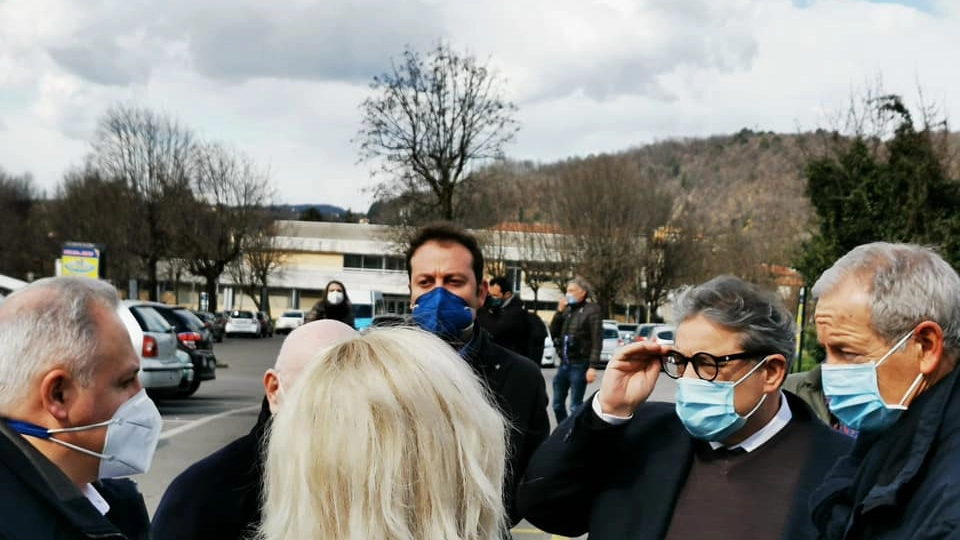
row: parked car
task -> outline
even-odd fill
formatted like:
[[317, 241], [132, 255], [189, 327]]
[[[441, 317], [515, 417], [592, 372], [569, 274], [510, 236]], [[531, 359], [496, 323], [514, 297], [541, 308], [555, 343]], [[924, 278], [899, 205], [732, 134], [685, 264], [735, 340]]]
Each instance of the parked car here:
[[225, 318], [222, 312], [218, 313], [214, 313], [194, 310], [192, 312], [205, 323], [205, 326], [211, 330], [216, 343], [222, 342], [225, 334]]
[[619, 330], [615, 324], [608, 323], [604, 323], [602, 329], [602, 337], [603, 343], [600, 358], [600, 363], [604, 366], [609, 362], [612, 357], [615, 350], [624, 345], [624, 341], [620, 336]]
[[159, 313], [147, 303], [134, 300], [124, 300], [116, 311], [126, 327], [135, 349], [140, 357], [139, 379], [142, 386], [151, 392], [159, 390], [178, 388], [183, 378], [183, 366], [177, 355], [177, 338], [173, 329]]
[[274, 327], [273, 322], [269, 316], [265, 312], [259, 311], [255, 313], [260, 324], [261, 331], [259, 337], [273, 337], [274, 333]]
[[665, 345], [673, 345], [675, 338], [675, 327], [668, 325], [659, 325], [653, 329], [648, 340], [657, 343]]
[[234, 310], [230, 312], [225, 325], [225, 336], [230, 337], [236, 335], [245, 335], [255, 337], [261, 337], [261, 324], [257, 316], [254, 311], [246, 310]]
[[284, 311], [277, 320], [275, 330], [277, 334], [287, 334], [304, 324], [306, 312], [298, 309]]
[[628, 343], [634, 341], [635, 334], [639, 325], [635, 323], [618, 323], [617, 327], [621, 337], [625, 343]]
[[653, 329], [664, 326], [664, 323], [639, 323], [634, 333], [634, 337], [633, 341], [638, 342], [647, 340], [650, 336]]
[[213, 333], [202, 321], [187, 308], [157, 303], [152, 303], [151, 306], [173, 327], [177, 334], [180, 349], [188, 354], [194, 368], [194, 377], [189, 387], [177, 393], [178, 397], [188, 397], [196, 392], [202, 381], [216, 379], [216, 366], [217, 362], [213, 349]]

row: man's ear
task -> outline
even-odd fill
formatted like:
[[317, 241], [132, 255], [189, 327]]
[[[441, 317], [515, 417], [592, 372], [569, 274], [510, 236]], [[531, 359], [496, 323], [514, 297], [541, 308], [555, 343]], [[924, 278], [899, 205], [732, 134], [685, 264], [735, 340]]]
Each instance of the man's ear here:
[[480, 283], [478, 293], [479, 304], [478, 308], [484, 306], [487, 297], [489, 293], [489, 282], [485, 279]]
[[765, 393], [769, 393], [777, 390], [781, 388], [787, 374], [789, 364], [784, 355], [780, 354], [766, 356], [766, 361], [763, 368], [764, 378]]
[[943, 331], [939, 324], [932, 321], [924, 321], [917, 326], [914, 333], [914, 337], [915, 347], [919, 347], [920, 351], [920, 370], [922, 374], [927, 375], [935, 373], [940, 366], [943, 356], [944, 348]]
[[280, 402], [280, 398], [279, 394], [280, 390], [280, 382], [276, 370], [271, 368], [265, 372], [263, 381], [267, 400], [271, 413], [276, 414], [279, 409]]
[[69, 411], [76, 398], [78, 390], [76, 381], [65, 369], [57, 368], [47, 373], [41, 378], [40, 387], [40, 394], [42, 409], [60, 422], [66, 423], [69, 418]]

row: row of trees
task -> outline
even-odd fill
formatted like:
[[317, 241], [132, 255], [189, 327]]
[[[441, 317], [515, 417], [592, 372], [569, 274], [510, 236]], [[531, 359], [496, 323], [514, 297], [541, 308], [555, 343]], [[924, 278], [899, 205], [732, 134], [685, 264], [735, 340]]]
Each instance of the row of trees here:
[[22, 277], [52, 274], [52, 264], [64, 241], [96, 242], [106, 247], [106, 277], [123, 289], [129, 279], [138, 279], [151, 298], [157, 300], [159, 281], [179, 281], [186, 273], [203, 279], [211, 310], [217, 310], [217, 282], [228, 271], [258, 302], [259, 288], [280, 263], [268, 207], [275, 194], [267, 171], [240, 152], [219, 143], [203, 141], [193, 131], [169, 117], [144, 108], [115, 105], [101, 118], [84, 165], [67, 173], [51, 198], [37, 193], [30, 177], [0, 176], [0, 205], [21, 227], [6, 227], [0, 259], [3, 271]]
[[[433, 219], [454, 220], [476, 228], [499, 227], [486, 238], [493, 274], [519, 264], [536, 296], [541, 283], [563, 284], [576, 274], [592, 281], [596, 298], [610, 313], [615, 303], [642, 306], [639, 318], [649, 318], [672, 288], [726, 272], [773, 285], [790, 268], [797, 268], [809, 284], [831, 262], [857, 244], [880, 239], [939, 245], [949, 260], [960, 264], [960, 215], [953, 211], [960, 199], [947, 127], [930, 108], [922, 106], [922, 120], [917, 123], [899, 97], [882, 93], [879, 85], [849, 107], [840, 125], [794, 136], [793, 156], [778, 134], [768, 138], [745, 129], [731, 138], [711, 139], [694, 161], [724, 151], [744, 161], [733, 169], [741, 176], [732, 179], [676, 159], [661, 160], [638, 153], [593, 156], [545, 166], [501, 161], [504, 146], [517, 134], [516, 107], [504, 97], [503, 82], [496, 71], [442, 43], [424, 55], [408, 49], [390, 71], [374, 79], [373, 94], [362, 106], [361, 157], [376, 162], [380, 171], [388, 173], [377, 189], [378, 202], [371, 210], [375, 221], [410, 227]], [[508, 261], [502, 255], [511, 230], [527, 230], [519, 261]], [[768, 161], [754, 160], [760, 151], [780, 155], [790, 171], [777, 175]]]

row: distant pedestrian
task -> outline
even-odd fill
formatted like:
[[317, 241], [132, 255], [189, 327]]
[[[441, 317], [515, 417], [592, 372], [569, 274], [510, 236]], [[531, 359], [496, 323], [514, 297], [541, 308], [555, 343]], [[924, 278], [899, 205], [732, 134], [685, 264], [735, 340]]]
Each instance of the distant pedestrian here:
[[529, 322], [523, 302], [513, 291], [513, 284], [508, 278], [501, 276], [490, 279], [488, 300], [491, 305], [492, 313], [490, 321], [486, 328], [490, 333], [495, 343], [507, 349], [526, 357], [529, 352]]
[[346, 288], [342, 282], [335, 280], [331, 280], [326, 286], [323, 296], [312, 308], [305, 317], [305, 321], [309, 322], [317, 320], [330, 319], [337, 320], [355, 329], [355, 317], [352, 304], [348, 294]]
[[565, 296], [558, 304], [558, 308], [551, 322], [551, 331], [560, 360], [560, 364], [554, 376], [553, 389], [553, 410], [558, 423], [562, 423], [568, 416], [568, 409], [566, 404], [568, 392], [570, 396], [569, 414], [575, 411], [581, 404], [588, 384], [596, 380], [596, 371], [600, 366], [600, 355], [602, 348], [602, 315], [600, 307], [592, 302], [588, 302], [590, 286], [586, 281], [580, 278], [575, 278], [568, 283]]
[[506, 450], [506, 424], [483, 384], [449, 346], [431, 334], [412, 327], [377, 328], [327, 349], [303, 372], [301, 381], [286, 394], [284, 407], [277, 414], [271, 432], [266, 462], [264, 515], [260, 538], [264, 540], [336, 539], [341, 540], [398, 539], [425, 540], [497, 540], [507, 535], [502, 495]]
[[265, 396], [258, 419], [250, 433], [239, 438], [191, 466], [175, 478], [165, 492], [154, 517], [151, 530], [153, 540], [232, 540], [252, 538], [261, 520], [261, 487], [263, 479], [263, 453], [270, 420], [282, 407], [287, 394], [299, 380], [304, 369], [326, 348], [340, 341], [356, 336], [357, 332], [339, 321], [323, 320], [305, 324], [292, 331], [284, 341], [273, 368], [264, 374]]

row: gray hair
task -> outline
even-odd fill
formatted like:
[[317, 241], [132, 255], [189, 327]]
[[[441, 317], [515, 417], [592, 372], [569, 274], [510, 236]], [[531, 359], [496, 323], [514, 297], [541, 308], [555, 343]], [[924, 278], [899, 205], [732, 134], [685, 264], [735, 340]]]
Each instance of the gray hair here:
[[921, 322], [927, 320], [938, 323], [943, 329], [945, 350], [955, 357], [960, 350], [960, 276], [934, 249], [914, 244], [875, 242], [856, 247], [838, 260], [817, 280], [811, 291], [815, 299], [829, 293], [848, 277], [857, 277], [867, 286], [866, 292], [871, 295], [871, 328], [888, 342], [893, 342]]
[[674, 305], [674, 325], [681, 323], [700, 314], [713, 323], [739, 334], [744, 351], [783, 354], [789, 363], [795, 354], [796, 344], [796, 326], [793, 316], [786, 308], [780, 296], [733, 276], [718, 276], [699, 286], [687, 288], [681, 291]]
[[41, 374], [57, 366], [62, 366], [71, 372], [81, 385], [90, 385], [95, 374], [99, 348], [97, 321], [91, 308], [97, 303], [112, 313], [118, 308], [119, 300], [116, 289], [107, 283], [87, 278], [59, 277], [38, 280], [6, 297], [0, 307], [0, 411], [8, 411], [17, 403], [25, 399], [34, 390], [31, 386]]
[[588, 281], [581, 277], [576, 277], [568, 281], [567, 285], [574, 284], [583, 289], [586, 293], [586, 297], [588, 298], [592, 297], [592, 287]]

